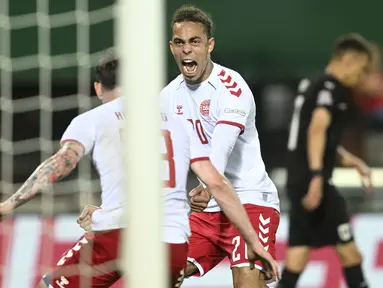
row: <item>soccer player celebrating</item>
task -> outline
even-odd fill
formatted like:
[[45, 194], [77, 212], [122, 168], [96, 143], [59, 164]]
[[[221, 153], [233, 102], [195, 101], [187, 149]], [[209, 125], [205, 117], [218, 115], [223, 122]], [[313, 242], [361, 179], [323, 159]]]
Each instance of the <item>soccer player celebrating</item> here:
[[117, 85], [117, 75], [118, 61], [111, 49], [101, 59], [95, 70], [96, 78], [94, 85], [97, 96], [104, 104], [74, 118], [66, 130], [61, 140], [61, 149], [42, 163], [38, 167], [16, 193], [0, 205], [0, 214], [7, 214], [16, 208], [30, 200], [39, 193], [49, 193], [50, 185], [66, 177], [86, 154], [92, 153], [93, 162], [99, 172], [102, 192], [101, 196], [103, 209], [90, 208], [93, 212], [92, 217], [95, 233], [85, 234], [73, 247], [63, 254], [62, 258], [57, 263], [55, 269], [50, 275], [45, 275], [39, 284], [39, 287], [72, 288], [79, 287], [84, 278], [79, 277], [88, 270], [90, 275], [95, 275], [88, 281], [89, 287], [107, 287], [117, 281], [121, 276], [113, 262], [118, 256], [119, 240], [124, 226], [120, 219], [123, 209], [114, 209], [124, 203], [123, 175], [121, 155], [122, 150], [119, 130], [123, 119], [122, 104], [120, 104], [120, 90]]
[[[100, 61], [96, 69], [96, 78], [95, 89], [98, 96], [105, 104], [80, 115], [73, 120], [62, 137], [61, 148], [57, 153], [42, 163], [20, 189], [6, 201], [0, 204], [0, 214], [6, 214], [29, 200], [38, 193], [48, 192], [51, 184], [63, 178], [72, 171], [83, 156], [92, 152], [93, 161], [100, 175], [102, 194], [102, 207], [87, 206], [81, 217], [92, 222], [91, 231], [85, 234], [73, 247], [63, 254], [52, 273], [43, 277], [38, 287], [70, 288], [89, 287], [111, 287], [121, 276], [117, 264], [119, 241], [122, 231], [126, 227], [121, 218], [125, 201], [123, 182], [122, 144], [120, 134], [124, 118], [123, 102], [117, 82], [118, 76], [118, 60], [113, 52], [108, 52]], [[162, 121], [164, 157], [169, 163], [169, 175], [164, 175], [165, 210], [164, 223], [164, 242], [169, 243], [170, 259], [169, 267], [171, 288], [175, 288], [181, 286], [187, 255], [187, 240], [190, 233], [186, 187], [187, 176], [190, 162], [194, 171], [207, 186], [229, 218], [236, 226], [248, 245], [247, 255], [251, 265], [256, 260], [261, 260], [265, 266], [269, 277], [275, 277], [279, 274], [276, 262], [262, 247], [244, 209], [229, 183], [211, 164], [204, 146], [195, 140], [197, 135], [187, 131], [188, 126], [182, 123], [181, 118], [169, 117], [163, 114]]]
[[292, 118], [288, 143], [288, 174], [287, 193], [291, 203], [289, 235], [289, 245], [287, 252], [284, 271], [278, 287], [289, 288], [296, 287], [297, 282], [307, 263], [311, 248], [320, 247], [329, 245], [334, 246], [341, 262], [347, 283], [350, 288], [360, 288], [368, 287], [365, 281], [361, 267], [362, 258], [356, 246], [351, 229], [344, 199], [332, 184], [331, 179], [337, 155], [345, 166], [355, 167], [369, 188], [371, 188], [370, 170], [364, 162], [339, 146], [339, 139], [344, 126], [351, 97], [349, 88], [355, 87], [368, 68], [372, 56], [369, 42], [360, 36], [352, 34], [341, 37], [336, 41], [332, 57], [325, 72], [313, 77], [302, 80], [298, 87], [298, 95], [295, 100], [295, 108]]
[[[276, 187], [268, 177], [261, 155], [257, 131], [255, 125], [255, 105], [252, 93], [245, 81], [237, 72], [212, 62], [211, 57], [215, 42], [212, 36], [213, 24], [211, 19], [204, 11], [192, 6], [183, 6], [175, 12], [171, 26], [172, 30], [172, 38], [170, 42], [170, 48], [180, 70], [181, 74], [162, 90], [162, 101], [173, 113], [188, 120], [198, 135], [201, 143], [209, 149], [209, 157], [216, 168], [230, 180], [247, 212], [253, 227], [256, 231], [265, 250], [275, 257], [275, 239], [279, 221], [279, 201]], [[265, 287], [262, 263], [255, 263], [258, 269], [250, 270], [246, 254], [247, 247], [245, 241], [217, 204], [214, 196], [208, 206], [202, 213], [191, 213], [190, 220], [192, 235], [189, 240], [187, 276], [202, 276], [217, 265], [223, 258], [228, 257], [231, 263], [234, 287]]]

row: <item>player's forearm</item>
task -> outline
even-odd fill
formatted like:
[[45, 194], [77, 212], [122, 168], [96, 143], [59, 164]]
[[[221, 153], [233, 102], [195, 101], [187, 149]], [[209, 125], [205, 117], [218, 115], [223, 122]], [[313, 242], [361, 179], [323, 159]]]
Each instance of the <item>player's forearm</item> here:
[[234, 190], [229, 181], [215, 169], [210, 161], [198, 161], [191, 164], [191, 168], [206, 186], [221, 208], [227, 216], [237, 228], [241, 234], [248, 243], [253, 243], [259, 240], [252, 226], [245, 210]]
[[38, 194], [43, 193], [49, 190], [50, 185], [55, 182], [60, 180], [66, 176], [73, 170], [77, 163], [73, 163], [70, 154], [68, 157], [67, 153], [57, 153], [49, 158], [39, 165], [33, 173], [17, 191], [17, 192], [5, 201], [5, 204], [12, 210], [22, 205], [30, 200]]
[[309, 168], [313, 170], [319, 170], [323, 168], [323, 162], [325, 147], [326, 143], [327, 131], [321, 127], [310, 127], [308, 130], [307, 140], [308, 146], [307, 148], [308, 152], [308, 160]]
[[341, 163], [344, 166], [353, 166], [353, 165], [355, 162], [356, 156], [349, 152], [343, 147], [338, 145], [337, 152], [340, 157]]
[[222, 177], [222, 184], [211, 186], [207, 186], [210, 192], [217, 202], [225, 214], [229, 219], [236, 227], [247, 243], [253, 243], [259, 240], [253, 228], [246, 212], [243, 206], [231, 185], [228, 180]]

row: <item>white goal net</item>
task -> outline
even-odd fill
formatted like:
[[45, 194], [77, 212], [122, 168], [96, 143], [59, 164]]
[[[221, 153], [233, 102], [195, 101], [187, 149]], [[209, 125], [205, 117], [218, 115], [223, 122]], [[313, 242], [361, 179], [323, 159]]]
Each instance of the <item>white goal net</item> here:
[[[59, 146], [59, 140], [66, 127], [75, 116], [99, 104], [99, 99], [90, 96], [94, 94], [92, 87], [92, 68], [96, 63], [101, 53], [114, 45], [114, 25], [115, 5], [113, 0], [79, 0], [61, 1], [39, 0], [0, 0], [0, 18], [1, 112], [1, 136], [0, 140], [1, 158], [1, 187], [2, 200], [13, 194], [41, 162], [53, 154]], [[74, 216], [68, 216], [61, 213], [71, 213], [75, 216], [86, 203], [99, 204], [99, 180], [89, 161], [81, 161], [77, 171], [65, 180], [57, 184], [52, 188], [54, 192], [39, 196], [17, 210], [16, 217], [0, 222], [0, 287], [35, 287], [38, 279], [57, 259], [57, 253], [75, 242], [81, 233], [76, 226]]]

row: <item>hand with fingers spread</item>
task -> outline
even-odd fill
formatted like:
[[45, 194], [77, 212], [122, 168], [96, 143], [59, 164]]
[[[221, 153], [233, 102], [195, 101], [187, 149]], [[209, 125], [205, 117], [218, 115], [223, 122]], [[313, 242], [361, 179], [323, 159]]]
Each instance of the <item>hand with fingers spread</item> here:
[[194, 212], [201, 212], [207, 207], [211, 197], [211, 195], [207, 188], [205, 188], [201, 185], [199, 185], [189, 193], [191, 210]]
[[252, 271], [255, 267], [254, 266], [254, 262], [258, 260], [262, 262], [263, 271], [265, 274], [267, 280], [273, 280], [271, 281], [279, 280], [282, 278], [281, 277], [277, 263], [270, 254], [264, 248], [257, 239], [253, 244], [248, 245], [247, 253], [249, 262], [250, 264], [250, 268]]
[[88, 232], [91, 231], [92, 231], [92, 214], [97, 210], [102, 208], [95, 206], [91, 205], [87, 205], [83, 210], [80, 215], [77, 219], [77, 223], [79, 224], [81, 228]]

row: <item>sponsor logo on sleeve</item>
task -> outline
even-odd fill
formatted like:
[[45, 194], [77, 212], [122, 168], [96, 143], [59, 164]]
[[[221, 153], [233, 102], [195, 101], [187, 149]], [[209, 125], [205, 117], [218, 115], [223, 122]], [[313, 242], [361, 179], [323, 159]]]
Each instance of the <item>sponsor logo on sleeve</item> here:
[[248, 113], [244, 110], [240, 109], [229, 108], [225, 108], [224, 111], [225, 114], [236, 114], [242, 116], [246, 116], [247, 114]]

